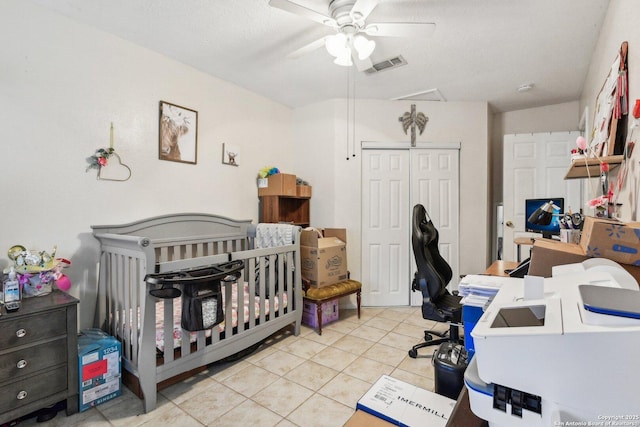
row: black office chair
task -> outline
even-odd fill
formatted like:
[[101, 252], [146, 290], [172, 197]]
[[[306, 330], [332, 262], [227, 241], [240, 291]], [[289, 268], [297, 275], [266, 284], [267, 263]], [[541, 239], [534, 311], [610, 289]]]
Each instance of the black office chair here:
[[[446, 288], [452, 277], [452, 271], [449, 265], [439, 253], [438, 245], [439, 235], [437, 230], [428, 215], [423, 205], [419, 204], [413, 208], [412, 233], [412, 245], [417, 268], [412, 285], [412, 290], [423, 292], [422, 315], [424, 319], [450, 323], [449, 331], [442, 333], [431, 331], [425, 331], [425, 341], [414, 346], [409, 352], [409, 357], [416, 358], [418, 349], [428, 346], [437, 345], [449, 341], [459, 344], [463, 343], [459, 335], [458, 327], [461, 322], [462, 312], [461, 297], [450, 294]], [[434, 334], [440, 339], [433, 339]]]

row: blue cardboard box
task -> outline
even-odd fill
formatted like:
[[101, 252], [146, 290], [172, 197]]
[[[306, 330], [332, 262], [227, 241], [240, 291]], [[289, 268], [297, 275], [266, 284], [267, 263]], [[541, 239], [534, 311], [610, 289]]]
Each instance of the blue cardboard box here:
[[82, 330], [78, 340], [79, 397], [79, 410], [83, 411], [117, 397], [122, 394], [121, 375], [121, 343], [113, 337], [98, 329]]

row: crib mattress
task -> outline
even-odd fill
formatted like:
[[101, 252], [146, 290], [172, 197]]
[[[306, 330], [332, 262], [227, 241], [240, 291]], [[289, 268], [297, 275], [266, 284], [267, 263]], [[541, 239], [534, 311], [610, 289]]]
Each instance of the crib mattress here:
[[[173, 306], [173, 348], [180, 348], [182, 344], [183, 333], [189, 333], [189, 339], [191, 343], [195, 342], [197, 337], [197, 332], [184, 331], [181, 326], [181, 298], [175, 298]], [[162, 301], [158, 301], [155, 306], [156, 312], [156, 346], [160, 351], [164, 351], [165, 344], [164, 329], [164, 305]], [[242, 320], [244, 323], [248, 322], [250, 314], [249, 305], [252, 299], [255, 307], [255, 318], [258, 319], [260, 315], [260, 296], [250, 297], [248, 283], [244, 282], [244, 289], [243, 314]], [[238, 324], [238, 300], [237, 283], [232, 283], [232, 320], [234, 329]], [[270, 303], [267, 298], [264, 303], [265, 309], [265, 316], [269, 315], [270, 307]], [[225, 321], [215, 326], [219, 332], [223, 332], [226, 328]], [[274, 298], [275, 311], [279, 310], [279, 299], [277, 295]], [[284, 292], [282, 296], [283, 304], [283, 308], [287, 307], [287, 296]], [[210, 338], [212, 329], [206, 329], [205, 336]], [[225, 302], [225, 294], [223, 291], [223, 311], [226, 306]]]

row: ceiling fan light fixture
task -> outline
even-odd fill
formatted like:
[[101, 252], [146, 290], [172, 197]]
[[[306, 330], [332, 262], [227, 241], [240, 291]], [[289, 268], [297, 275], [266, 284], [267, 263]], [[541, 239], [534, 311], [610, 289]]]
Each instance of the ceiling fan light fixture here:
[[351, 49], [347, 47], [343, 53], [335, 58], [334, 63], [338, 65], [345, 66], [349, 66], [353, 65], [353, 63], [351, 57]]
[[348, 49], [347, 42], [347, 36], [343, 33], [337, 33], [337, 34], [327, 37], [325, 41], [325, 46], [327, 50], [332, 56], [336, 57], [343, 56]]
[[365, 37], [359, 34], [354, 37], [353, 43], [354, 49], [358, 52], [358, 56], [360, 60], [364, 60], [368, 58], [372, 53], [375, 48], [376, 44], [374, 40], [369, 40]]

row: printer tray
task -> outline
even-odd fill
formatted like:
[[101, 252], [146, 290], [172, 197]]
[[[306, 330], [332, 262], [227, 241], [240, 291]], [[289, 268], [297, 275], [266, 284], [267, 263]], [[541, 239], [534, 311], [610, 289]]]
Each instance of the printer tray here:
[[628, 289], [591, 285], [579, 285], [579, 289], [585, 309], [597, 313], [601, 314], [640, 319], [640, 291]]

